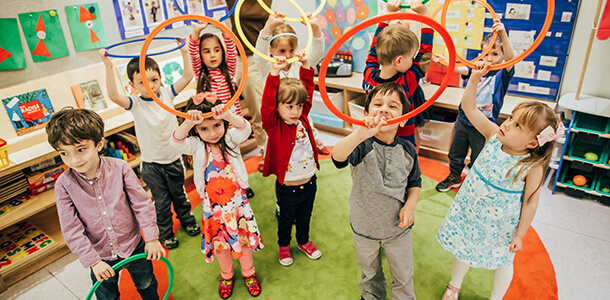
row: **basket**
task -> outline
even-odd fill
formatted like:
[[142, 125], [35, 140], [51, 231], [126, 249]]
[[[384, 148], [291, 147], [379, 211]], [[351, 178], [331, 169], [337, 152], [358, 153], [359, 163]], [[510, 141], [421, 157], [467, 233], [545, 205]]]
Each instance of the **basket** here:
[[0, 168], [4, 168], [9, 166], [8, 151], [9, 146], [7, 144], [3, 139], [0, 139]]

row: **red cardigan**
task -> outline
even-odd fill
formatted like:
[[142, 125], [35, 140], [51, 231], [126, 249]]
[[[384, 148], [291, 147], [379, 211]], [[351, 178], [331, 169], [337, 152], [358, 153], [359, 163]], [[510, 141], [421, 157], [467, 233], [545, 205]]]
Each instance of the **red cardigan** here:
[[[264, 88], [261, 109], [263, 128], [268, 135], [267, 146], [264, 163], [263, 172], [264, 178], [274, 173], [277, 177], [279, 182], [283, 185], [285, 175], [295, 143], [297, 126], [294, 124], [288, 124], [281, 119], [277, 111], [277, 93], [280, 80], [280, 77], [269, 74]], [[317, 167], [319, 170], [318, 151], [311, 127], [307, 117], [312, 107], [312, 97], [314, 89], [314, 68], [305, 69], [301, 67], [300, 72], [300, 78], [306, 89], [308, 97], [307, 101], [303, 104], [303, 112], [299, 119], [307, 131], [312, 147]]]

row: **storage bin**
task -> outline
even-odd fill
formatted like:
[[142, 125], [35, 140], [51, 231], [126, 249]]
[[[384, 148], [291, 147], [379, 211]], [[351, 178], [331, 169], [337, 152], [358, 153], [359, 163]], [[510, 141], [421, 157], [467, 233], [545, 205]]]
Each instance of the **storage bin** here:
[[344, 128], [344, 121], [341, 119], [333, 115], [330, 116], [313, 112], [309, 114], [312, 118], [314, 123], [337, 128], [342, 129]]
[[605, 134], [610, 133], [610, 120], [605, 117], [588, 114], [578, 113], [574, 123], [573, 128], [583, 131], [591, 132], [601, 134]]
[[599, 169], [599, 172], [595, 190], [600, 193], [603, 194], [610, 196], [610, 170], [608, 169]]
[[[606, 150], [607, 140], [603, 138], [598, 138], [597, 142], [591, 142], [577, 139], [576, 135], [572, 135], [571, 141], [569, 145], [568, 156], [574, 159], [587, 162], [594, 163], [601, 163], [603, 158], [606, 156], [607, 148]], [[590, 152], [597, 154], [597, 160], [593, 160], [585, 159], [585, 154]]]
[[364, 119], [364, 102], [366, 97], [365, 95], [361, 95], [349, 101], [348, 106], [349, 104], [349, 115], [354, 118], [360, 120]]
[[[588, 172], [581, 170], [573, 168], [571, 162], [567, 161], [564, 161], [564, 164], [568, 164], [563, 169], [560, 180], [562, 183], [573, 188], [578, 189], [582, 189], [592, 191], [595, 187], [596, 181], [596, 175], [594, 171]], [[575, 175], [580, 175], [584, 176], [587, 180], [586, 184], [582, 186], [578, 186], [573, 183], [573, 179]]]
[[426, 122], [424, 126], [420, 128], [418, 128], [421, 140], [422, 145], [446, 151], [448, 151], [451, 145], [452, 139], [453, 127], [454, 123], [431, 120]]
[[[314, 91], [312, 107], [311, 112], [312, 112], [329, 116], [335, 116], [328, 108], [324, 102], [319, 91]], [[344, 102], [342, 93], [328, 93], [329, 98], [334, 105], [339, 111], [344, 112]]]
[[9, 166], [8, 151], [9, 146], [7, 144], [3, 139], [0, 139], [0, 169]]

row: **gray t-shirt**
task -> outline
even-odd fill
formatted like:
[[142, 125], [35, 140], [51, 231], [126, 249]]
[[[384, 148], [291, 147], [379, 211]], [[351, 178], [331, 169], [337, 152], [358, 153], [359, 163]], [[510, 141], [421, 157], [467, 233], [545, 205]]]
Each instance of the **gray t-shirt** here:
[[421, 187], [421, 172], [418, 165], [416, 150], [410, 142], [401, 138], [396, 138], [392, 144], [386, 144], [373, 136], [358, 145], [344, 162], [333, 161], [337, 168], [343, 168], [350, 164], [353, 183], [350, 198], [349, 219], [354, 233], [370, 239], [382, 240], [394, 237], [409, 229], [398, 227], [400, 219], [398, 214], [405, 203], [407, 189], [414, 187]]

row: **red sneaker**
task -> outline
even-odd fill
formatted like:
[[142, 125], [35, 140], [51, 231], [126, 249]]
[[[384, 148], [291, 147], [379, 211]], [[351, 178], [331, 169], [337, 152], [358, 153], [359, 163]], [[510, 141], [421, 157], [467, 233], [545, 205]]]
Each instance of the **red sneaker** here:
[[224, 279], [221, 276], [220, 280], [219, 289], [219, 294], [222, 299], [226, 299], [230, 297], [232, 295], [233, 283], [234, 282], [233, 278], [232, 278], [228, 280]]
[[247, 277], [243, 277], [249, 292], [253, 297], [257, 297], [261, 292], [261, 286], [256, 274]]
[[312, 259], [316, 259], [320, 258], [322, 253], [321, 252], [310, 240], [308, 243], [302, 245], [298, 245], [298, 248], [304, 252], [308, 257]]
[[279, 258], [279, 262], [284, 266], [288, 266], [292, 264], [293, 263], [293, 259], [291, 255], [290, 248], [289, 246], [284, 246], [286, 247], [279, 246], [278, 254]]
[[324, 147], [318, 149], [318, 153], [321, 155], [330, 155], [331, 153], [328, 149], [328, 148], [324, 146]]

